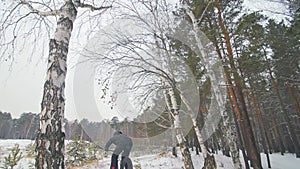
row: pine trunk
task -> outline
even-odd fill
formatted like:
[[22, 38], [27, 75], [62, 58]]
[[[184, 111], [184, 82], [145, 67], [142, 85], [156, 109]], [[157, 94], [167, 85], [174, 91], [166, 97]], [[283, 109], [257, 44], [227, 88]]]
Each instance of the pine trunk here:
[[[228, 88], [228, 92], [232, 99], [235, 109], [236, 109], [238, 126], [239, 126], [241, 130], [239, 131], [243, 137], [244, 138], [240, 138], [240, 141], [245, 144], [245, 146], [247, 149], [249, 155], [254, 156], [253, 160], [254, 158], [256, 164], [256, 168], [261, 168], [261, 166], [260, 157], [256, 147], [255, 142], [248, 115], [246, 110], [245, 103], [241, 90], [240, 86], [235, 86], [237, 87], [235, 88], [239, 90], [234, 91], [233, 88], [234, 87], [231, 80], [228, 69], [226, 69], [226, 66], [223, 66], [226, 80], [229, 86]], [[221, 28], [225, 37], [227, 50], [230, 56], [228, 57], [232, 57], [233, 55], [229, 36], [226, 30], [225, 26], [223, 22], [220, 8], [218, 5], [218, 1], [216, 0], [216, 3], [218, 7], [219, 22], [221, 26]], [[223, 61], [226, 58], [222, 58], [220, 50], [221, 50], [218, 46], [218, 44], [215, 44], [216, 49], [219, 56], [219, 59]], [[249, 168], [247, 160], [248, 158], [244, 152], [243, 150], [243, 154], [245, 161], [246, 168]], [[232, 69], [236, 69], [233, 63], [232, 61], [231, 64]], [[232, 70], [232, 72], [237, 72], [237, 70]], [[223, 48], [223, 52], [225, 52], [224, 47]], [[242, 107], [241, 104], [245, 104]], [[249, 140], [250, 142], [250, 147], [249, 144]], [[242, 99], [241, 101], [241, 97], [242, 95]], [[248, 148], [251, 147], [253, 148]]]
[[[254, 90], [254, 93], [252, 95], [253, 102], [255, 109], [256, 115], [257, 121], [258, 119], [259, 128], [261, 132], [261, 136], [263, 149], [267, 159], [268, 168], [272, 168], [271, 167], [270, 159], [268, 151], [269, 147], [269, 139], [267, 135], [266, 130], [262, 117], [259, 107], [257, 99], [255, 92]], [[252, 85], [250, 81], [251, 87]]]
[[[229, 69], [227, 66], [223, 66], [224, 70], [224, 73], [227, 86], [227, 93], [229, 97], [230, 106], [232, 111], [232, 113], [235, 109], [236, 115], [234, 112], [233, 114], [233, 117], [237, 131], [237, 135], [240, 143], [241, 144], [241, 148], [244, 159], [246, 169], [249, 169], [250, 167], [248, 163], [248, 156], [246, 155], [245, 148], [246, 147], [243, 135], [244, 132], [242, 127], [241, 126], [241, 122], [240, 120], [241, 116], [241, 112], [240, 108], [238, 104], [237, 98], [234, 90], [233, 89], [233, 84], [229, 74]], [[218, 44], [215, 44], [216, 49], [220, 60], [224, 60], [224, 58], [222, 56], [220, 46], [219, 48]], [[215, 41], [216, 42], [217, 42], [216, 38]], [[237, 165], [236, 163], [235, 165]], [[223, 50], [224, 52], [224, 49]]]
[[65, 138], [64, 119], [65, 97], [64, 95], [65, 81], [67, 70], [67, 58], [69, 43], [74, 21], [78, 12], [71, 1], [67, 1], [61, 9], [60, 8], [61, 13], [58, 21], [54, 39], [51, 39], [49, 45], [49, 52], [47, 72], [46, 80], [44, 86], [43, 96], [41, 106], [40, 120], [39, 129], [36, 138], [36, 149], [37, 153], [35, 167], [39, 169], [61, 169], [65, 168], [64, 163], [64, 157], [65, 149], [64, 142]]
[[[226, 83], [228, 85], [227, 88], [227, 94], [229, 98], [230, 107], [233, 113], [232, 116], [233, 120], [235, 124], [235, 128], [237, 133], [237, 138], [240, 143], [240, 147], [244, 158], [245, 168], [247, 169], [251, 168], [250, 167], [248, 163], [248, 158], [245, 151], [245, 145], [242, 133], [242, 129], [240, 126], [240, 121], [238, 121], [237, 116], [240, 117], [240, 110], [235, 93], [233, 89], [233, 85], [228, 72], [229, 72], [228, 67], [224, 66], [223, 66]], [[224, 58], [222, 56], [221, 50], [218, 44], [214, 44], [218, 55], [220, 60], [224, 60]], [[240, 161], [233, 159], [238, 157], [236, 153], [236, 157], [232, 157], [234, 164], [236, 168], [241, 167], [239, 163], [241, 162]], [[217, 40], [214, 36], [214, 41], [217, 42]], [[234, 113], [235, 111], [236, 110], [237, 115]], [[211, 22], [209, 22], [209, 23], [211, 27]]]
[[[283, 136], [282, 138], [281, 133], [278, 126], [279, 123], [277, 123], [277, 118], [275, 114], [274, 116], [274, 112], [273, 109], [269, 108], [268, 110], [270, 115], [271, 115], [272, 123], [274, 129], [274, 133], [276, 138], [275, 139], [277, 142], [277, 144], [276, 148], [277, 150], [279, 146], [279, 150], [281, 153], [281, 155], [284, 155], [285, 151], [285, 147], [283, 143]], [[268, 67], [270, 78], [271, 76], [271, 83], [274, 88], [275, 83], [270, 67]], [[264, 54], [266, 60], [267, 58], [267, 53], [264, 49]], [[263, 106], [264, 107], [265, 107], [263, 103], [262, 102]], [[266, 110], [268, 109], [263, 108]]]
[[235, 87], [239, 104], [241, 107], [241, 115], [239, 119], [241, 123], [241, 127], [243, 128], [244, 134], [243, 132], [246, 148], [248, 152], [251, 163], [254, 169], [262, 169], [260, 156], [258, 149], [257, 149], [255, 140], [253, 132], [251, 126], [250, 120], [248, 114], [246, 105], [242, 91], [242, 90], [239, 84], [238, 83], [240, 82], [237, 82]]
[[[191, 21], [193, 25], [193, 30], [195, 35], [195, 39], [197, 44], [198, 49], [200, 50], [202, 62], [207, 66], [207, 71], [211, 80], [213, 88], [214, 98], [218, 105], [218, 110], [221, 114], [224, 119], [224, 114], [223, 114], [225, 102], [224, 98], [221, 96], [225, 95], [220, 88], [220, 84], [224, 83], [221, 79], [223, 78], [219, 78], [224, 74], [218, 74], [214, 71], [215, 67], [214, 68], [212, 67], [217, 65], [211, 65], [211, 62], [214, 58], [209, 59], [207, 55], [204, 50], [204, 47], [199, 37], [199, 33], [197, 32], [201, 29], [198, 26], [197, 21], [193, 13], [190, 9], [186, 8], [185, 9], [187, 14], [191, 20]], [[239, 152], [237, 147], [236, 140], [234, 140], [234, 131], [226, 123], [225, 125], [228, 129], [226, 133], [227, 134], [227, 138], [233, 138], [229, 140], [232, 156], [233, 162], [236, 168], [242, 168], [239, 157]], [[205, 163], [204, 168], [206, 167], [209, 168], [208, 164], [209, 164], [210, 159], [214, 159], [214, 157], [209, 156], [208, 152], [207, 155], [203, 154], [205, 159]], [[217, 66], [222, 69], [222, 68], [221, 64]], [[201, 137], [199, 141], [201, 144]], [[221, 73], [225, 73], [222, 70]], [[218, 62], [221, 62], [222, 58], [221, 60]], [[214, 167], [216, 168], [216, 164]]]
[[299, 158], [300, 158], [300, 145], [298, 140], [297, 133], [295, 131], [294, 125], [293, 125], [287, 110], [286, 110], [285, 106], [283, 102], [283, 100], [279, 92], [278, 86], [277, 85], [271, 73], [270, 73], [272, 84], [274, 88], [275, 92], [276, 95], [279, 102], [280, 107], [283, 112], [285, 116], [285, 120], [287, 121], [287, 126], [289, 130], [289, 135], [290, 137], [296, 153], [296, 157]]
[[237, 69], [235, 67], [232, 48], [229, 35], [223, 21], [221, 9], [219, 5], [219, 4], [218, 0], [215, 0], [218, 12], [218, 16], [219, 22], [220, 25], [225, 39], [228, 55], [229, 61], [233, 74], [235, 85], [235, 90], [238, 101], [238, 105], [240, 106], [240, 116], [241, 127], [243, 128], [243, 134], [245, 138], [245, 143], [250, 159], [252, 165], [254, 169], [262, 169], [260, 155], [256, 146], [255, 141], [254, 135], [252, 130], [249, 118], [245, 101], [242, 90], [240, 77], [239, 77]]
[[277, 118], [274, 114], [273, 110], [270, 110], [271, 118], [272, 118], [272, 122], [274, 130], [275, 136], [277, 139], [277, 143], [279, 147], [281, 154], [282, 155], [284, 155], [285, 151], [285, 147], [283, 142], [283, 138], [278, 126], [279, 124], [277, 120]]
[[297, 95], [296, 97], [297, 93], [297, 90], [295, 86], [289, 86], [288, 89], [290, 95], [291, 101], [295, 111], [296, 111], [297, 115], [298, 123], [300, 119], [300, 108], [299, 101], [297, 99]]

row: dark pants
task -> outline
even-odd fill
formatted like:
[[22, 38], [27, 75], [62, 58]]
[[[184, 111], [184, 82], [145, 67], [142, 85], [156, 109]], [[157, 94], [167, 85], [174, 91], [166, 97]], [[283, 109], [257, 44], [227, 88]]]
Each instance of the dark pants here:
[[118, 169], [118, 155], [114, 154], [113, 153], [111, 160], [111, 164], [110, 169]]
[[133, 169], [132, 163], [129, 157], [126, 157], [122, 156], [121, 165], [120, 164], [120, 169], [124, 169], [125, 166], [125, 169]]
[[[122, 156], [121, 160], [120, 169], [124, 169], [125, 166], [125, 169], [133, 169], [132, 163], [129, 157], [126, 157]], [[111, 164], [110, 169], [118, 169], [118, 155], [114, 154], [113, 153], [111, 160]]]

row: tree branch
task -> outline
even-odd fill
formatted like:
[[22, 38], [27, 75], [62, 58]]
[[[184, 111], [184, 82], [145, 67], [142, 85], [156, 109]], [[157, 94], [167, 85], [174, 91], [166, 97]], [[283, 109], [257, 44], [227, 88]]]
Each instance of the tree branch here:
[[111, 5], [109, 6], [104, 6], [96, 7], [92, 5], [83, 3], [76, 3], [75, 6], [78, 7], [84, 8], [88, 8], [92, 11], [99, 10], [106, 10], [113, 7]]
[[35, 13], [41, 16], [56, 16], [60, 14], [60, 10], [53, 10], [45, 12], [41, 11], [40, 11], [36, 9], [28, 2], [24, 0], [19, 0], [22, 2], [20, 3], [26, 5], [29, 9], [30, 11], [31, 9], [32, 13]]

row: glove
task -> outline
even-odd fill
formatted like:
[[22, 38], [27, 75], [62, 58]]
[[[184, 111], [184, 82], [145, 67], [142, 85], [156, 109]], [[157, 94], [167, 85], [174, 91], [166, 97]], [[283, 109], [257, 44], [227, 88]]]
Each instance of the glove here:
[[108, 152], [106, 151], [104, 151], [103, 155], [106, 159], [108, 156]]

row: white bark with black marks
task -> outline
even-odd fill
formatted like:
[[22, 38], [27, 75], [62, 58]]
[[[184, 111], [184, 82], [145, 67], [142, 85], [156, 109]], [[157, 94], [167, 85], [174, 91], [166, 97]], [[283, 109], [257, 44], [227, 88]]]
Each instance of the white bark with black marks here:
[[36, 148], [37, 154], [35, 167], [40, 169], [43, 168], [52, 168], [56, 169], [61, 168], [65, 168], [64, 163], [64, 154], [65, 150], [64, 141], [65, 137], [64, 120], [65, 97], [64, 95], [65, 81], [67, 70], [67, 57], [70, 39], [75, 19], [77, 14], [77, 10], [71, 1], [66, 1], [60, 10], [60, 15], [57, 22], [57, 26], [54, 38], [50, 40], [49, 47], [49, 54], [46, 81], [44, 84], [44, 91], [41, 105], [40, 126], [36, 139]]
[[197, 116], [195, 116], [191, 107], [190, 106], [190, 105], [187, 100], [182, 93], [181, 91], [181, 99], [186, 106], [190, 114], [190, 115], [193, 125], [196, 136], [200, 146], [202, 154], [204, 158], [205, 159], [208, 155], [208, 151], [204, 143], [205, 140], [203, 138], [200, 130], [197, 124], [197, 119], [196, 121]]
[[181, 122], [179, 114], [179, 107], [178, 102], [175, 91], [175, 86], [170, 85], [169, 81], [164, 83], [166, 89], [165, 90], [166, 103], [169, 110], [173, 117], [174, 121], [174, 127], [176, 135], [176, 138], [178, 142], [183, 159], [185, 169], [194, 169], [193, 163], [191, 157], [190, 151], [189, 150], [182, 132]]
[[[217, 61], [217, 58], [209, 57], [202, 42], [200, 38], [200, 29], [198, 25], [198, 21], [195, 16], [194, 14], [185, 2], [184, 1], [182, 5], [187, 15], [191, 19], [192, 25], [192, 32], [194, 36], [196, 43], [197, 48], [202, 57], [201, 56], [201, 60], [206, 67], [209, 76], [211, 80], [213, 93], [213, 98], [216, 104], [218, 105], [213, 107], [214, 113], [220, 113], [220, 115], [224, 117], [223, 114], [224, 109], [225, 111], [225, 98], [222, 96], [225, 96], [224, 92], [220, 89], [220, 85], [224, 82], [222, 77], [223, 75], [222, 67], [221, 63]], [[229, 123], [224, 123], [227, 129], [226, 135], [228, 140], [229, 138], [229, 142], [232, 154], [232, 159], [236, 168], [241, 168], [241, 163], [239, 159], [239, 152], [237, 147], [236, 140], [234, 136], [234, 132], [230, 127]], [[209, 155], [208, 152], [202, 152], [203, 155], [205, 159], [205, 161], [210, 159], [215, 162], [214, 157]], [[204, 142], [201, 137], [199, 138], [198, 139], [201, 146], [201, 142]], [[210, 4], [210, 1], [207, 5], [207, 8]], [[202, 144], [201, 148], [206, 146]], [[197, 131], [195, 129], [196, 133], [197, 135]], [[192, 121], [195, 123], [195, 120]], [[198, 135], [201, 136], [201, 134]], [[201, 17], [200, 20], [202, 19]], [[206, 167], [205, 165], [204, 168]]]

